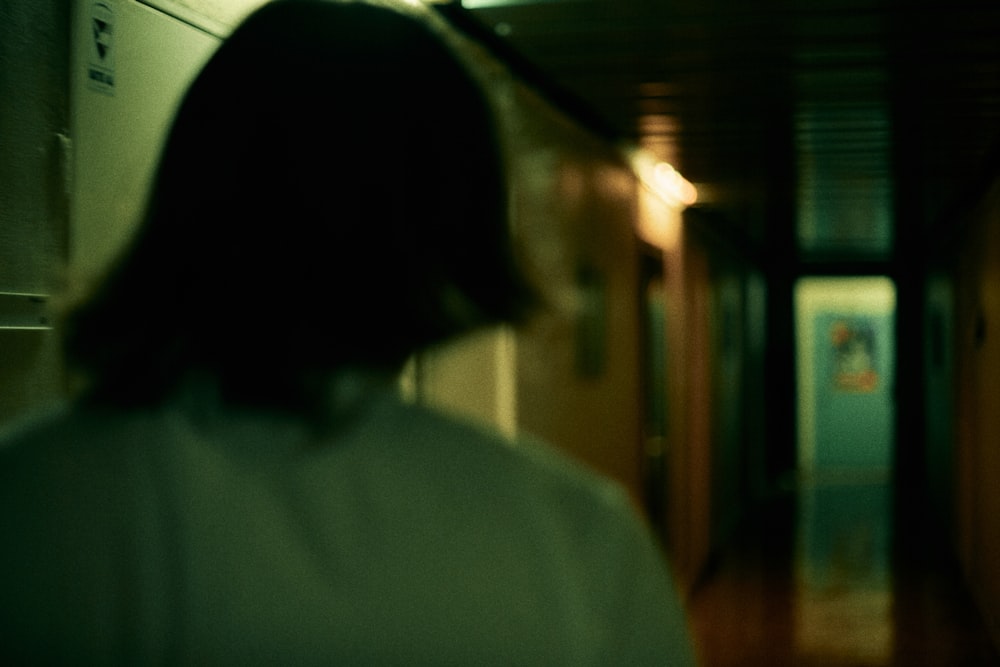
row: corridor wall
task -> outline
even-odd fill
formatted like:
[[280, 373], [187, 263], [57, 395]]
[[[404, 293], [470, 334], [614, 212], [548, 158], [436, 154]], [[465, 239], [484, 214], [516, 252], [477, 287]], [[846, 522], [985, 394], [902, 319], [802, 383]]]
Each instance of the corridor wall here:
[[1000, 643], [1000, 524], [1000, 488], [995, 481], [1000, 478], [1000, 331], [1000, 170], [996, 170], [990, 185], [972, 211], [957, 261], [955, 289], [956, 379], [956, 499], [959, 554], [970, 589], [976, 597], [996, 642]]
[[69, 118], [69, 11], [61, 0], [14, 0], [0, 4], [0, 97], [3, 104], [0, 119], [0, 425], [63, 394], [64, 376], [57, 340], [53, 330], [49, 296], [58, 289], [65, 263], [68, 223], [68, 166], [66, 149]]
[[925, 418], [926, 450], [925, 482], [928, 493], [929, 509], [934, 524], [945, 534], [953, 535], [955, 526], [956, 463], [955, 458], [955, 401], [957, 389], [955, 374], [955, 311], [954, 276], [944, 267], [937, 266], [928, 273], [925, 289], [924, 340], [924, 400], [927, 407]]
[[[763, 477], [762, 390], [749, 391], [748, 365], [755, 357], [754, 378], [762, 379], [765, 293], [762, 278], [751, 282], [744, 252], [710, 230], [710, 224], [683, 224], [668, 202], [654, 198], [614, 147], [587, 131], [530, 88], [494, 70], [489, 88], [498, 96], [512, 184], [514, 225], [528, 270], [542, 290], [545, 307], [539, 316], [504, 342], [504, 332], [485, 333], [477, 347], [457, 346], [429, 354], [421, 363], [419, 393], [438, 406], [507, 429], [539, 435], [588, 466], [624, 484], [639, 505], [644, 502], [659, 533], [664, 536], [682, 589], [693, 591], [715, 552], [727, 541], [747, 506], [748, 493]], [[666, 432], [660, 452], [644, 451], [645, 368], [642, 266], [652, 240], [639, 241], [636, 230], [665, 230], [655, 238], [662, 263], [663, 332]], [[470, 368], [481, 369], [474, 389], [467, 374]], [[503, 386], [514, 377], [513, 396]], [[656, 480], [663, 488], [648, 489], [647, 481]], [[755, 457], [747, 453], [752, 441], [758, 449]], [[752, 345], [757, 357], [745, 353]]]
[[[220, 43], [221, 39], [136, 1], [101, 3], [113, 37], [99, 53], [93, 26], [98, 5], [82, 0], [73, 3], [72, 114], [71, 133], [73, 164], [69, 265], [70, 288], [82, 293], [104, 273], [130, 239], [145, 205], [146, 194], [162, 145], [176, 109], [188, 85]], [[100, 68], [111, 83], [95, 84], [92, 72]]]
[[[609, 362], [607, 375], [588, 376], [588, 333], [586, 312], [554, 318], [519, 337], [519, 415], [529, 428], [543, 420], [578, 421], [578, 439], [565, 437], [569, 430], [541, 430], [582, 459], [624, 481], [646, 504], [671, 556], [681, 587], [693, 591], [748, 509], [764, 494], [764, 359], [766, 340], [766, 287], [745, 252], [713, 227], [714, 219], [693, 210], [681, 220], [666, 201], [651, 198], [641, 183], [636, 185], [611, 162], [600, 167], [600, 150], [594, 145], [587, 154], [592, 171], [581, 170], [581, 161], [565, 159], [559, 183], [548, 190], [556, 196], [535, 192], [533, 202], [552, 211], [529, 217], [546, 222], [547, 235], [557, 230], [560, 242], [534, 245], [557, 252], [544, 261], [551, 272], [544, 282], [565, 287], [572, 284], [574, 259], [555, 270], [556, 258], [588, 258], [608, 273], [596, 286], [612, 315], [605, 321], [598, 317]], [[643, 309], [636, 306], [647, 296], [636, 276], [642, 273], [632, 230], [667, 229], [660, 239], [662, 317], [665, 433], [651, 452], [625, 442], [646, 443], [641, 425], [644, 369], [637, 362], [649, 363], [642, 346]], [[595, 289], [592, 278], [576, 273], [576, 299]], [[535, 370], [552, 358], [562, 370], [541, 381]], [[641, 487], [650, 480], [663, 484], [658, 490]], [[590, 451], [579, 448], [596, 435]], [[528, 362], [527, 349], [534, 350], [536, 362]], [[564, 215], [559, 227], [548, 226]], [[576, 139], [574, 146], [588, 145]]]
[[510, 178], [512, 222], [525, 270], [539, 290], [542, 304], [536, 316], [520, 330], [484, 332], [477, 340], [432, 351], [419, 361], [417, 395], [440, 408], [485, 422], [506, 432], [524, 432], [548, 441], [588, 467], [621, 483], [640, 507], [643, 497], [640, 423], [642, 399], [639, 360], [640, 318], [638, 297], [639, 247], [634, 231], [638, 181], [615, 146], [591, 133], [473, 46], [465, 45], [485, 78], [498, 110]]
[[689, 593], [696, 588], [715, 557], [731, 537], [739, 521], [762, 493], [764, 456], [762, 379], [765, 335], [764, 316], [765, 293], [761, 282], [739, 250], [711, 231], [711, 222], [692, 212], [678, 232], [677, 243], [664, 251], [664, 279], [666, 355], [666, 435], [664, 442], [665, 488], [657, 495], [662, 501], [663, 531], [681, 583]]

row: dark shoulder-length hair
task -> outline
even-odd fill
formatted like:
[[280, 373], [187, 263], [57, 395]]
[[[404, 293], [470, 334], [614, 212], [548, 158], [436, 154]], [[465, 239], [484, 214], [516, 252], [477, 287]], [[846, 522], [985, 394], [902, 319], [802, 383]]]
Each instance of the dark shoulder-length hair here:
[[382, 7], [317, 0], [282, 0], [264, 6], [241, 24], [212, 57], [185, 95], [165, 144], [146, 212], [133, 244], [92, 297], [68, 319], [66, 349], [69, 363], [84, 374], [91, 399], [125, 405], [150, 404], [164, 399], [192, 372], [216, 377], [233, 401], [296, 404], [317, 380], [345, 367], [395, 369], [414, 352], [481, 326], [519, 320], [532, 302], [532, 293], [517, 270], [509, 234], [507, 196], [502, 161], [490, 106], [476, 81], [422, 19]]

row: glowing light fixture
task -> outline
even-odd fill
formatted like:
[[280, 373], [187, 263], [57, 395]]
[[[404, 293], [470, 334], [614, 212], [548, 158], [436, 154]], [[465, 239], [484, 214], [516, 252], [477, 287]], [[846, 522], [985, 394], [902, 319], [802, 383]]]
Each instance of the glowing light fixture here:
[[654, 168], [654, 175], [655, 183], [668, 197], [677, 201], [686, 206], [690, 206], [697, 201], [698, 193], [694, 185], [689, 182], [671, 165], [661, 161]]
[[646, 149], [629, 148], [623, 152], [633, 172], [642, 184], [638, 200], [639, 207], [636, 228], [638, 235], [646, 241], [667, 251], [671, 251], [677, 248], [680, 240], [683, 209], [698, 201], [698, 190], [671, 165], [658, 159], [655, 154]]
[[626, 151], [627, 158], [638, 178], [650, 189], [671, 206], [680, 210], [697, 202], [698, 198], [697, 188], [683, 177], [673, 166], [668, 163], [660, 161], [649, 151], [641, 149]]

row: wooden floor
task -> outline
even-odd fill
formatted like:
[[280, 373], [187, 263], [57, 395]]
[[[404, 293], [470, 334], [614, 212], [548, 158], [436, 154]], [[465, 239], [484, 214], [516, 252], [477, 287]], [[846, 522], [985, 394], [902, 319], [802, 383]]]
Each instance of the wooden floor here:
[[740, 530], [732, 547], [725, 551], [691, 601], [692, 625], [704, 667], [746, 666], [903, 667], [1000, 666], [1000, 661], [951, 561], [933, 546], [944, 542], [932, 535], [902, 544], [893, 528], [893, 503], [889, 486], [879, 482], [800, 485], [797, 491], [778, 496]]

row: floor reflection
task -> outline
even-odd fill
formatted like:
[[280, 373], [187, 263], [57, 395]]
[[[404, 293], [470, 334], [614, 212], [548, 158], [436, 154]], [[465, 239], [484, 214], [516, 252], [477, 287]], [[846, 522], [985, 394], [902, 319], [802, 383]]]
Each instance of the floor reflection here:
[[877, 479], [835, 479], [802, 483], [797, 490], [775, 498], [746, 524], [691, 601], [692, 622], [705, 667], [737, 665], [858, 667], [987, 666], [1000, 664], [979, 618], [960, 582], [954, 565], [929, 543], [910, 543], [902, 550], [892, 540], [893, 497], [889, 484]]
[[849, 663], [870, 664], [889, 664], [893, 649], [892, 598], [889, 564], [890, 549], [891, 501], [886, 483], [835, 483], [806, 484], [799, 493], [798, 527], [795, 549], [794, 596], [794, 642], [797, 652], [809, 656], [836, 656]]

